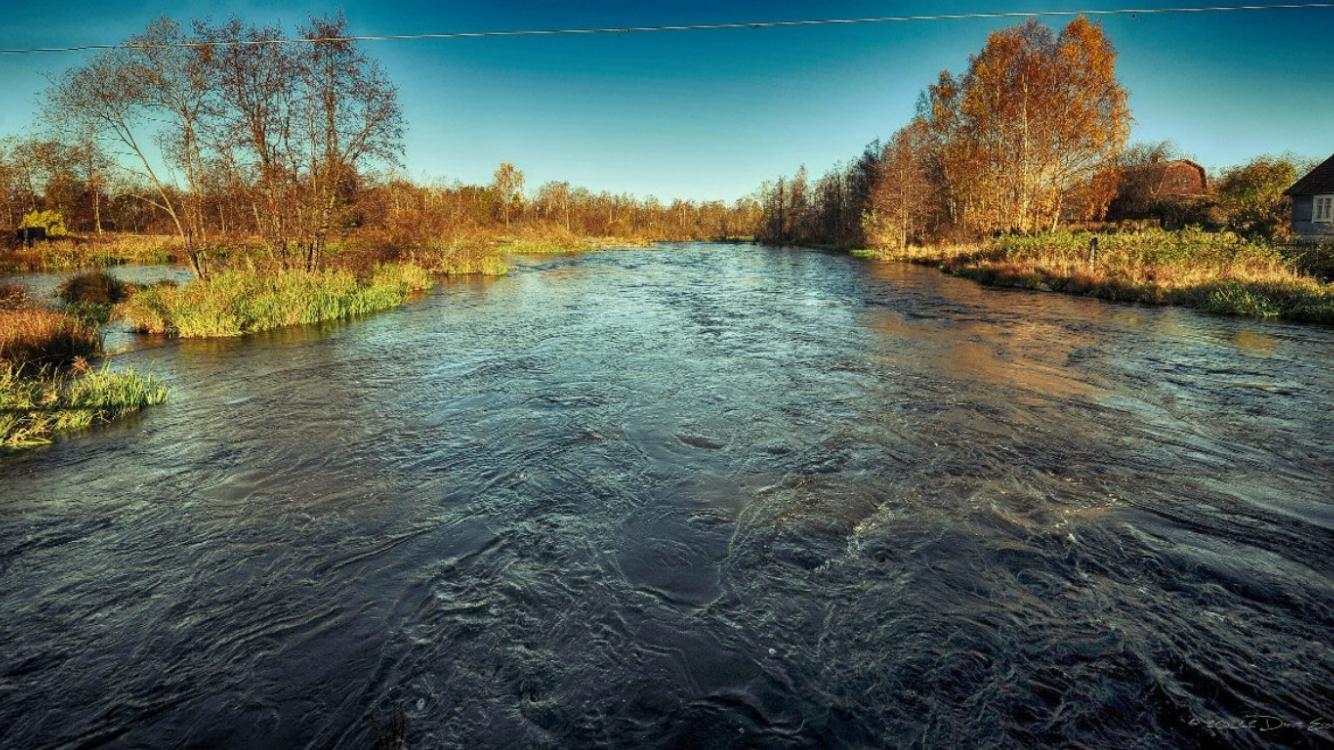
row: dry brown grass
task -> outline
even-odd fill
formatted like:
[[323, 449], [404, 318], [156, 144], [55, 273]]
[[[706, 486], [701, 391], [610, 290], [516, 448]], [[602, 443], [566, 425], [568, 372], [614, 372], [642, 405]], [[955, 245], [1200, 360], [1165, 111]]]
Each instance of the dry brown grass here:
[[4, 283], [0, 283], [0, 310], [12, 310], [24, 307], [29, 304], [28, 292], [26, 287], [21, 284]]
[[25, 307], [16, 309], [0, 310], [0, 363], [20, 369], [67, 365], [77, 360], [93, 356], [98, 352], [100, 342], [95, 328], [63, 312], [37, 307]]
[[178, 237], [166, 235], [145, 235], [109, 233], [101, 236], [77, 237], [35, 244], [30, 248], [20, 248], [0, 254], [0, 270], [13, 272], [69, 270], [81, 268], [95, 268], [126, 264], [157, 264], [170, 262], [183, 255], [182, 244]]
[[[1276, 246], [1248, 241], [1228, 233], [1209, 233], [1196, 230], [1143, 230], [1123, 233], [1056, 232], [1044, 235], [1001, 237], [973, 245], [955, 245], [857, 252], [863, 257], [930, 264], [985, 284], [1089, 295], [1111, 300], [1194, 306], [1216, 313], [1334, 323], [1334, 286], [1299, 272]], [[1096, 236], [1101, 244], [1096, 259], [1089, 258], [1089, 241]]]

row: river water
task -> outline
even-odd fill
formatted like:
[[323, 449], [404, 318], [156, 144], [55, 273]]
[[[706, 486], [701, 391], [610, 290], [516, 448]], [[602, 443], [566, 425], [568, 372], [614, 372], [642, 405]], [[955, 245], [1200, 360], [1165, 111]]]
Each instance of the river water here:
[[171, 386], [170, 402], [131, 420], [0, 461], [0, 745], [7, 747], [365, 747], [401, 713], [411, 747], [1094, 747], [1327, 746], [1334, 738], [1334, 330], [981, 287], [916, 266], [868, 264], [825, 252], [698, 244], [527, 260], [505, 279], [454, 281], [399, 310], [340, 324], [220, 341], [140, 340], [112, 363], [154, 372]]

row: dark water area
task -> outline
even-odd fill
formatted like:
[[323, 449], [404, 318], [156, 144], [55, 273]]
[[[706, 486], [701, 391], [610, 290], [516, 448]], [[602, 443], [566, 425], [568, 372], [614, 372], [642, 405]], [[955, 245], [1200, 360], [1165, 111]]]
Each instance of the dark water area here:
[[155, 373], [171, 387], [170, 402], [126, 422], [0, 460], [0, 745], [7, 747], [370, 747], [370, 722], [406, 715], [410, 747], [1137, 747], [1330, 747], [1334, 733], [1334, 330], [985, 288], [915, 266], [866, 264], [836, 254], [727, 245], [693, 245], [525, 261], [509, 278], [453, 282], [396, 311], [340, 324], [223, 341], [146, 341], [111, 362]]

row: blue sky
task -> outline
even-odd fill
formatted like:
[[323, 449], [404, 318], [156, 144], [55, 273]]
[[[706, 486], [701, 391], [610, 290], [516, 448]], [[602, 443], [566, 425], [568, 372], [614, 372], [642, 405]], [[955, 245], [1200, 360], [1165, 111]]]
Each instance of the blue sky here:
[[[367, 51], [380, 60], [399, 88], [408, 126], [405, 167], [412, 177], [486, 182], [498, 161], [511, 160], [526, 172], [530, 187], [555, 178], [614, 192], [729, 200], [752, 191], [761, 180], [806, 165], [814, 172], [857, 154], [868, 141], [891, 133], [911, 116], [918, 94], [943, 67], [959, 72], [1000, 21], [971, 20], [907, 24], [608, 36], [368, 43]], [[1323, 159], [1334, 150], [1334, 11], [1313, 10], [1178, 16], [1116, 17], [1101, 21], [1121, 52], [1119, 76], [1131, 95], [1136, 140], [1170, 139], [1213, 169], [1263, 153], [1289, 152]], [[120, 41], [156, 15], [221, 20], [232, 14], [257, 22], [294, 24], [309, 14], [344, 10], [355, 34], [735, 21], [898, 14], [1195, 4], [1193, 0], [1065, 0], [966, 0], [891, 2], [696, 2], [415, 2], [411, 0], [317, 4], [245, 1], [156, 4], [110, 0], [96, 3], [57, 1], [39, 3], [3, 2], [0, 47], [23, 47]], [[0, 56], [0, 89], [9, 93], [0, 114], [0, 135], [26, 129], [47, 77], [82, 59], [80, 54]]]

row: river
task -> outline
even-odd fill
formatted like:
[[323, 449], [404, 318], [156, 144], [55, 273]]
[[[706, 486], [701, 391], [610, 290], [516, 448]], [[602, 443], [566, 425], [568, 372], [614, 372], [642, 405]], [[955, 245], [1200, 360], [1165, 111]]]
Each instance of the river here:
[[740, 245], [692, 245], [523, 260], [508, 278], [452, 281], [402, 308], [362, 319], [230, 340], [137, 339], [111, 363], [153, 372], [171, 387], [170, 401], [134, 419], [0, 460], [0, 745], [7, 747], [371, 747], [373, 728], [404, 716], [411, 747], [1211, 747], [1329, 746], [1334, 732], [1334, 330], [979, 286], [917, 266], [865, 263], [838, 254]]

